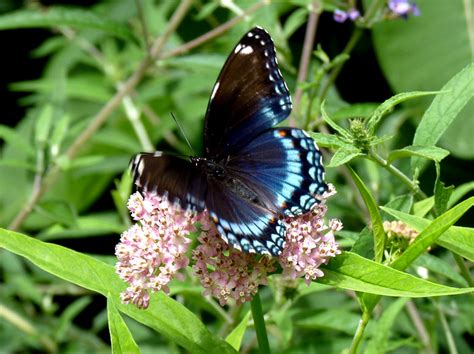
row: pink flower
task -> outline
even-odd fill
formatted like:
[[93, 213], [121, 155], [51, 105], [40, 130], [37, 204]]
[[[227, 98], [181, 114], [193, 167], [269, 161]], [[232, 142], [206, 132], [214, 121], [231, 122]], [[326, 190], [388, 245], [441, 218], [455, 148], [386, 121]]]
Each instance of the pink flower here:
[[193, 267], [194, 273], [199, 279], [204, 289], [204, 295], [210, 295], [216, 298], [222, 306], [229, 303], [233, 302], [240, 304], [251, 300], [258, 290], [259, 285], [263, 285], [267, 284], [267, 274], [275, 270], [272, 259], [266, 256], [258, 256], [254, 254], [244, 253], [226, 244], [219, 235], [215, 226], [209, 219], [208, 213], [204, 212], [201, 217], [201, 222], [203, 231], [197, 240], [201, 243], [193, 252], [192, 258], [195, 262]]
[[138, 191], [129, 198], [128, 207], [134, 220], [138, 222], [122, 234], [120, 242], [116, 247], [116, 255], [118, 259], [116, 266], [116, 271], [122, 279], [129, 283], [127, 290], [121, 294], [122, 302], [135, 304], [138, 308], [147, 308], [149, 304], [149, 291], [157, 291], [161, 290], [168, 292], [168, 283], [175, 277], [179, 276], [178, 270], [186, 268], [190, 261], [185, 254], [189, 247], [191, 240], [187, 237], [191, 231], [195, 231], [194, 224], [196, 220], [196, 216], [184, 211], [177, 206], [170, 204], [166, 199], [153, 194], [145, 193], [143, 197]]
[[278, 260], [283, 270], [282, 276], [287, 278], [294, 279], [299, 277], [303, 277], [308, 285], [311, 281], [323, 276], [325, 274], [318, 268], [323, 264], [327, 264], [330, 259], [340, 253], [340, 251], [334, 237], [334, 232], [338, 231], [342, 229], [342, 223], [336, 219], [330, 219], [327, 226], [322, 218], [326, 215], [327, 207], [325, 204], [325, 200], [336, 193], [334, 187], [330, 185], [329, 191], [321, 197], [321, 203], [315, 206], [312, 211], [303, 215], [293, 218], [289, 218], [285, 220], [287, 228], [286, 245]]

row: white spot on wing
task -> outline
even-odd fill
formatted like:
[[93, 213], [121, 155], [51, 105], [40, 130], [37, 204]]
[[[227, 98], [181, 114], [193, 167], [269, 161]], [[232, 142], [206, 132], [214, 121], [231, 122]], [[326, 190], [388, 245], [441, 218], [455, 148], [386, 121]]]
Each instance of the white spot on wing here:
[[246, 46], [241, 49], [240, 54], [244, 54], [245, 55], [253, 53], [253, 48], [250, 46]]
[[220, 82], [216, 82], [216, 83], [211, 94], [211, 99], [213, 99], [214, 98], [217, 91], [220, 85]]

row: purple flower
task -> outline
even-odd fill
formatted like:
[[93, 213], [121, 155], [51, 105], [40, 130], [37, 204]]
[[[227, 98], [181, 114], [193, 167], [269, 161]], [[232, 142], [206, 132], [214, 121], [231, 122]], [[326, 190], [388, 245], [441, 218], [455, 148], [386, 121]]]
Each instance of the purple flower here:
[[346, 21], [348, 17], [348, 14], [345, 12], [339, 9], [337, 9], [334, 11], [333, 18], [336, 22], [342, 23]]
[[408, 0], [389, 0], [388, 7], [392, 13], [398, 16], [402, 17], [406, 17], [410, 14], [414, 15], [415, 16], [419, 16], [420, 12], [417, 6], [412, 2]]
[[349, 19], [352, 21], [354, 21], [358, 18], [360, 17], [360, 13], [357, 9], [353, 8], [351, 8], [346, 12], [339, 9], [336, 9], [333, 14], [333, 19], [337, 22], [342, 23]]

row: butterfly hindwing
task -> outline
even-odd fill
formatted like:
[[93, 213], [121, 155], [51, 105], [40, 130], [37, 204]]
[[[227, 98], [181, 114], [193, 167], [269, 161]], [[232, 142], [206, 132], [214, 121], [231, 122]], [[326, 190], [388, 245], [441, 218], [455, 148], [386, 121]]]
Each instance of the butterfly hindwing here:
[[309, 211], [318, 201], [316, 195], [321, 195], [328, 189], [324, 179], [324, 171], [320, 152], [314, 141], [302, 130], [293, 128], [270, 129], [256, 138], [236, 155], [229, 159], [227, 166], [230, 175], [234, 176], [247, 186], [256, 192], [268, 209], [272, 210], [276, 213], [289, 217], [300, 215]]
[[242, 38], [228, 58], [218, 78], [211, 95], [207, 110], [205, 121], [204, 135], [205, 157], [221, 157], [231, 153], [241, 148], [262, 132], [283, 120], [290, 114], [292, 106], [290, 95], [278, 67], [274, 46], [271, 38], [267, 32], [259, 27], [255, 27]]

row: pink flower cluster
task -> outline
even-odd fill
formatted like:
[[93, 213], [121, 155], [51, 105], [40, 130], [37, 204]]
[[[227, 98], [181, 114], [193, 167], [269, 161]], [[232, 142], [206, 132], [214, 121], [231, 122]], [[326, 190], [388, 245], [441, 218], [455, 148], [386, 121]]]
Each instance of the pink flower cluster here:
[[153, 194], [145, 193], [144, 199], [138, 191], [129, 198], [128, 207], [134, 220], [138, 222], [122, 234], [120, 242], [116, 247], [116, 255], [118, 259], [116, 270], [120, 277], [128, 283], [129, 287], [121, 294], [122, 302], [135, 304], [138, 308], [147, 308], [149, 303], [149, 291], [160, 291], [169, 292], [168, 285], [172, 278], [179, 275], [178, 271], [186, 267], [189, 263], [189, 259], [185, 254], [189, 247], [191, 240], [187, 237], [191, 231], [195, 231], [194, 225], [197, 219], [195, 215], [181, 210], [169, 203], [166, 199]]
[[122, 302], [135, 304], [138, 308], [146, 308], [149, 304], [149, 292], [162, 290], [168, 292], [168, 285], [173, 277], [180, 277], [178, 271], [188, 266], [190, 261], [186, 255], [190, 242], [189, 233], [195, 231], [194, 224], [199, 221], [202, 230], [198, 240], [200, 244], [195, 248], [192, 254], [194, 274], [198, 277], [204, 288], [204, 295], [212, 295], [223, 305], [234, 302], [243, 303], [252, 299], [260, 285], [266, 285], [270, 273], [275, 271], [278, 262], [283, 270], [282, 277], [292, 279], [303, 277], [307, 284], [325, 274], [318, 268], [340, 253], [333, 233], [342, 229], [342, 223], [334, 218], [325, 225], [324, 218], [327, 210], [326, 199], [335, 193], [334, 187], [330, 185], [329, 191], [320, 197], [320, 203], [310, 212], [295, 218], [285, 218], [287, 230], [286, 245], [281, 255], [277, 258], [241, 252], [224, 242], [206, 211], [197, 215], [184, 211], [176, 205], [169, 203], [165, 198], [145, 192], [144, 197], [138, 193], [133, 194], [129, 200], [128, 207], [132, 216], [138, 222], [121, 235], [121, 241], [116, 248], [117, 261], [116, 272], [130, 285], [122, 295]]
[[200, 244], [193, 252], [193, 259], [196, 263], [193, 267], [194, 271], [204, 288], [204, 295], [211, 295], [219, 300], [219, 303], [223, 306], [233, 300], [237, 303], [241, 304], [252, 299], [258, 290], [259, 285], [267, 285], [267, 274], [275, 270], [272, 259], [264, 256], [257, 256], [254, 254], [244, 253], [226, 244], [219, 235], [215, 226], [211, 221], [207, 213], [203, 213], [201, 220], [203, 231], [198, 239]]
[[[327, 207], [324, 203], [320, 203], [310, 212], [295, 218], [287, 219], [287, 236], [286, 245], [278, 260], [283, 269], [283, 276], [292, 279], [304, 277], [306, 284], [310, 284], [311, 281], [323, 276], [325, 274], [318, 268], [323, 264], [327, 264], [330, 259], [340, 253], [340, 251], [334, 237], [334, 232], [338, 231], [342, 229], [342, 223], [336, 219], [330, 219], [328, 225], [326, 225], [323, 218], [327, 211]], [[331, 194], [335, 190], [330, 190]]]

